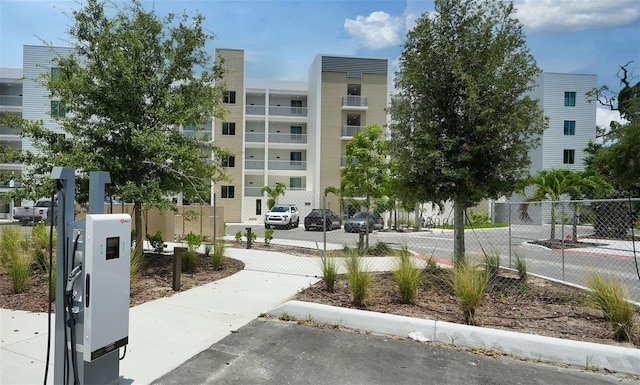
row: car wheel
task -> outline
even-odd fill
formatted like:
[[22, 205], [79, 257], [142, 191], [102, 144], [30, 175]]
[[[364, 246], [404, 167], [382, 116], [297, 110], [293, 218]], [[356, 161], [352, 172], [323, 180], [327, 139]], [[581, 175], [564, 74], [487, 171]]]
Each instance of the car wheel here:
[[309, 227], [305, 226], [305, 231], [309, 231], [311, 229]]
[[269, 224], [265, 224], [265, 228], [268, 229], [272, 228], [271, 227]]

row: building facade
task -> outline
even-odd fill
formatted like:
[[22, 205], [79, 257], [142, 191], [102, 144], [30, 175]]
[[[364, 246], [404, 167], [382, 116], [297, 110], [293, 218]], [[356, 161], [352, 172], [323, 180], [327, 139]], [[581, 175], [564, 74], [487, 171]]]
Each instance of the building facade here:
[[[225, 220], [232, 222], [244, 222], [261, 221], [267, 209], [267, 195], [262, 193], [263, 186], [275, 189], [277, 183], [283, 183], [286, 189], [284, 195], [278, 198], [279, 202], [297, 204], [303, 217], [312, 209], [321, 207], [325, 189], [330, 186], [340, 188], [340, 169], [345, 165], [346, 144], [356, 132], [363, 129], [370, 123], [384, 127], [388, 121], [386, 111], [390, 98], [390, 60], [386, 59], [349, 56], [318, 55], [310, 66], [308, 81], [291, 81], [246, 79], [244, 75], [244, 51], [235, 49], [216, 49], [216, 56], [225, 68], [224, 85], [226, 90], [225, 105], [225, 117], [215, 121], [214, 141], [217, 145], [231, 151], [234, 155], [224, 162], [232, 182], [219, 182], [213, 188], [217, 204], [225, 208]], [[337, 212], [339, 208], [337, 197], [329, 196], [327, 206]]]

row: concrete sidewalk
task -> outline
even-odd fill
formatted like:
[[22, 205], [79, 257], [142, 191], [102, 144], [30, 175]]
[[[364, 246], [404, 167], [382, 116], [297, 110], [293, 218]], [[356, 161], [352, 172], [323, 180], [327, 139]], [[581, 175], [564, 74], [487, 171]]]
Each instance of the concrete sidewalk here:
[[[190, 358], [264, 313], [290, 299], [301, 289], [317, 282], [317, 278], [288, 274], [257, 272], [249, 268], [224, 279], [134, 307], [130, 311], [129, 340], [125, 359], [120, 362], [121, 384], [148, 384], [177, 367]], [[42, 384], [44, 376], [47, 340], [47, 314], [0, 309], [1, 332], [0, 357], [0, 384]], [[242, 252], [248, 268], [254, 260], [259, 262], [262, 257], [274, 257], [273, 253], [254, 250], [246, 250]], [[52, 355], [48, 374], [49, 383], [53, 383], [53, 335], [52, 337]], [[294, 257], [283, 254], [275, 256], [283, 260]]]

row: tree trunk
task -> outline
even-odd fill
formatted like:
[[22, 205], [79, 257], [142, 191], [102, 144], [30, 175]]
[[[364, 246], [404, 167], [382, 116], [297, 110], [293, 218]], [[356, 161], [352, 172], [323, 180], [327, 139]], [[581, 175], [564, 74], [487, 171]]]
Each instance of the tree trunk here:
[[458, 265], [464, 262], [465, 258], [465, 251], [464, 228], [464, 212], [465, 208], [462, 202], [461, 203], [458, 199], [454, 199], [454, 265]]
[[136, 240], [135, 238], [136, 246], [134, 252], [135, 257], [141, 257], [143, 254], [143, 238], [144, 240], [142, 221], [142, 208], [141, 210], [142, 204], [138, 201], [134, 201], [134, 220], [136, 232]]
[[551, 204], [551, 221], [550, 238], [551, 240], [555, 240], [556, 239], [555, 230], [556, 221], [555, 206], [553, 202]]

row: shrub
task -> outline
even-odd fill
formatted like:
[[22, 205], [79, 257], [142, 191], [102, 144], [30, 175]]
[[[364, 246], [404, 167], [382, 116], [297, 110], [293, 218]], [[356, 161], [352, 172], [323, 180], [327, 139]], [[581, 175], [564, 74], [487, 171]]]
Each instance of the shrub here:
[[273, 235], [275, 231], [274, 229], [270, 228], [264, 230], [264, 239], [265, 245], [269, 245], [273, 239]]
[[469, 217], [471, 224], [486, 224], [490, 223], [490, 215], [486, 213], [481, 213], [470, 211], [469, 213]]
[[613, 338], [618, 341], [627, 341], [631, 338], [636, 314], [633, 305], [627, 302], [628, 292], [625, 286], [619, 281], [612, 277], [605, 279], [594, 269], [587, 278], [587, 285], [592, 291], [592, 297], [596, 304], [604, 313], [604, 317], [613, 328]]
[[488, 274], [486, 269], [477, 269], [468, 262], [464, 261], [451, 270], [450, 282], [451, 286], [461, 305], [465, 322], [470, 325], [475, 325], [475, 317], [478, 309], [486, 293], [488, 285]]
[[371, 277], [369, 272], [365, 271], [362, 265], [362, 258], [358, 251], [354, 249], [348, 249], [345, 261], [347, 273], [347, 278], [350, 285], [354, 305], [359, 306], [364, 306], [364, 302], [370, 289]]
[[144, 253], [140, 249], [137, 253], [135, 250], [137, 249], [132, 249], [130, 260], [130, 280], [132, 283], [137, 281], [141, 274], [144, 267]]
[[323, 281], [325, 282], [325, 285], [328, 292], [333, 293], [334, 291], [334, 285], [338, 274], [336, 266], [335, 259], [330, 257], [323, 256], [321, 259], [321, 265]]
[[211, 264], [214, 270], [219, 270], [223, 263], [225, 258], [224, 254], [225, 244], [225, 240], [219, 239], [214, 242], [213, 252], [210, 257]]
[[242, 236], [243, 236], [241, 231], [238, 231], [235, 235], [235, 241], [237, 242], [241, 242], [242, 238]]
[[188, 273], [194, 273], [196, 269], [197, 262], [198, 256], [197, 251], [190, 249], [182, 253], [181, 262], [182, 260], [182, 271]]
[[9, 274], [11, 281], [13, 293], [17, 294], [22, 293], [28, 288], [30, 282], [31, 270], [31, 259], [29, 254], [19, 254], [12, 256], [6, 268], [8, 274]]
[[418, 290], [422, 282], [423, 270], [412, 266], [410, 253], [404, 245], [398, 258], [398, 264], [395, 270], [392, 272], [394, 280], [399, 290], [401, 298], [401, 302], [407, 304], [411, 303], [415, 297]]
[[33, 250], [33, 259], [36, 265], [42, 272], [46, 272], [48, 269], [47, 270], [48, 264], [48, 259], [43, 249], [42, 249], [37, 248]]
[[159, 253], [163, 252], [165, 245], [163, 240], [161, 231], [159, 230], [155, 233], [157, 234], [151, 235], [147, 234], [146, 237], [154, 251]]
[[13, 226], [2, 226], [2, 230], [0, 234], [0, 265], [6, 268], [10, 264], [13, 259], [19, 255], [21, 246], [20, 241], [21, 237], [21, 233], [20, 228]]
[[195, 251], [201, 244], [201, 236], [196, 234], [191, 231], [186, 235], [185, 239], [187, 243], [188, 249], [191, 251]]
[[516, 260], [516, 269], [518, 272], [519, 278], [521, 282], [521, 284], [526, 284], [528, 278], [526, 262], [523, 256], [518, 253], [515, 254]]
[[383, 242], [379, 242], [370, 250], [370, 254], [378, 256], [382, 256], [389, 255], [393, 252], [391, 248], [387, 243]]
[[[36, 249], [48, 250], [50, 242], [50, 235], [49, 230], [46, 225], [44, 221], [40, 221], [37, 225], [32, 228], [31, 235], [32, 247]], [[57, 238], [54, 230], [52, 248], [54, 249], [56, 248]]]
[[490, 279], [495, 278], [498, 274], [500, 267], [500, 258], [499, 254], [495, 253], [497, 254], [485, 254], [484, 259], [484, 263]]

